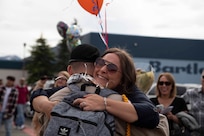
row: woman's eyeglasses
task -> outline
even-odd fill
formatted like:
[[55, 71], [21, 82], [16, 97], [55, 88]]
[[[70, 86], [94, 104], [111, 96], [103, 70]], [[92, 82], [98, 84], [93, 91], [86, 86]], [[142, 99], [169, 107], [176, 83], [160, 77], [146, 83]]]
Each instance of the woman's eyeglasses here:
[[204, 79], [204, 75], [203, 74], [202, 79]]
[[57, 76], [59, 77], [55, 78], [55, 81], [60, 80], [58, 79], [65, 80], [67, 81], [67, 78], [63, 76]]
[[115, 64], [111, 63], [108, 62], [101, 58], [97, 58], [99, 59], [96, 59], [95, 64], [96, 67], [102, 67], [106, 65], [108, 72], [114, 73], [118, 71], [118, 68]]
[[169, 82], [159, 81], [158, 84], [160, 85], [164, 85], [165, 83], [166, 86], [170, 86], [171, 84], [171, 82]]

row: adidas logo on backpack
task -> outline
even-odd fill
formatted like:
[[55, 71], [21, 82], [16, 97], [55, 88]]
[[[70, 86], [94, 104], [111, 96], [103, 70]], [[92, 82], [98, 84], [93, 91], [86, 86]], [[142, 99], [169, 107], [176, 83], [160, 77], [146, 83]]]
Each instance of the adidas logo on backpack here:
[[61, 126], [60, 127], [58, 133], [58, 135], [63, 136], [68, 136], [70, 132], [70, 128], [65, 127]]

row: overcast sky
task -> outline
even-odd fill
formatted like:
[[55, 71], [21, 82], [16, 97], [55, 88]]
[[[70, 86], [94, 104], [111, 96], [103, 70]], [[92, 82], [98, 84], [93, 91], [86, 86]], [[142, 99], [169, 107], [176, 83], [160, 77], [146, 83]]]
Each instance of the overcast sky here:
[[[73, 22], [74, 18], [78, 19], [78, 23], [83, 30], [81, 35], [91, 32], [101, 32], [99, 22], [99, 20], [93, 15], [84, 10], [79, 4], [77, 0], [0, 0], [0, 56], [11, 55], [16, 55], [22, 58], [29, 55], [30, 47], [35, 44], [35, 40], [39, 38], [41, 34], [47, 39], [47, 43], [52, 47], [56, 46], [61, 38], [57, 31], [56, 26], [59, 21], [63, 21], [69, 25]], [[134, 35], [179, 38], [198, 39], [204, 39], [204, 4], [203, 0], [105, 0], [100, 13], [102, 24], [105, 25], [105, 10], [106, 8], [107, 20], [107, 32], [110, 33]], [[26, 48], [22, 48], [24, 43], [26, 43]]]

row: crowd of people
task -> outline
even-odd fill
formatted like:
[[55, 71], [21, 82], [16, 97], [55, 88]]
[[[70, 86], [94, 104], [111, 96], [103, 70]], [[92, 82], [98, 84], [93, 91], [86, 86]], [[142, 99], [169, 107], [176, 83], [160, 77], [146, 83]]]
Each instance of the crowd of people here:
[[[0, 128], [4, 123], [5, 132], [6, 136], [11, 136], [11, 132], [13, 125], [13, 123], [15, 128], [21, 130], [25, 128], [25, 107], [30, 98], [30, 92], [31, 90], [29, 90], [27, 84], [26, 86], [26, 81], [24, 77], [23, 77], [19, 79], [19, 83], [15, 83], [16, 78], [13, 76], [7, 76], [7, 80], [4, 85], [2, 78], [1, 80], [0, 78]], [[55, 81], [53, 85], [54, 86], [66, 86], [67, 79], [69, 78], [69, 75], [67, 71], [60, 71], [54, 81]], [[47, 76], [42, 76], [36, 83], [32, 91], [39, 88], [44, 88], [44, 86], [47, 80]]]
[[[156, 82], [156, 97], [149, 99], [140, 89], [136, 84], [137, 75], [132, 56], [125, 50], [120, 48], [109, 48], [101, 55], [97, 48], [88, 44], [83, 44], [78, 46], [77, 46], [72, 50], [67, 71], [60, 71], [55, 79], [54, 85], [48, 89], [43, 88], [47, 78], [43, 77], [37, 81], [32, 94], [29, 98], [29, 92], [25, 83], [25, 78], [20, 78], [19, 85], [15, 86], [15, 77], [8, 76], [5, 86], [0, 79], [0, 123], [4, 122], [7, 136], [10, 136], [11, 129], [13, 120], [17, 128], [22, 129], [24, 128], [25, 118], [24, 119], [23, 107], [28, 100], [30, 100], [32, 110], [36, 111], [33, 120], [33, 126], [37, 136], [43, 135], [51, 116], [50, 114], [53, 108], [62, 101], [64, 97], [71, 94], [72, 90], [70, 90], [69, 86], [74, 84], [80, 88], [84, 84], [94, 85], [95, 89], [94, 90], [84, 89], [88, 93], [82, 97], [76, 98], [72, 104], [84, 111], [94, 111], [92, 112], [104, 111], [115, 117], [115, 130], [114, 135], [125, 135], [117, 126], [118, 122], [127, 123], [131, 124], [132, 126], [150, 129], [153, 129], [157, 127], [160, 121], [159, 115], [163, 113], [168, 121], [169, 136], [200, 136], [204, 135], [204, 111], [204, 69], [201, 74], [201, 81], [202, 87], [198, 90], [194, 89], [186, 91], [185, 95], [183, 97], [177, 96], [176, 82], [173, 75], [169, 72], [161, 73]], [[189, 130], [183, 123], [181, 118], [179, 117], [180, 113], [186, 113], [196, 120], [200, 126], [193, 130]], [[98, 87], [100, 88], [101, 92], [109, 90], [115, 92], [122, 100], [107, 97], [103, 97], [100, 93], [95, 93]], [[122, 101], [124, 94], [128, 100], [128, 102]], [[186, 103], [189, 103], [191, 108], [189, 110]]]

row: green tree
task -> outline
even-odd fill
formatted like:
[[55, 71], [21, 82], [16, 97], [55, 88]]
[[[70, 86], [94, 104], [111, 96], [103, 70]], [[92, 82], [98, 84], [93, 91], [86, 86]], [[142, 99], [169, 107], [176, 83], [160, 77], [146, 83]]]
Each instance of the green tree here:
[[70, 53], [67, 46], [66, 39], [62, 39], [58, 45], [57, 46], [56, 58], [56, 62], [57, 68], [55, 68], [59, 71], [64, 70], [66, 71], [67, 70], [68, 62], [70, 57]]
[[31, 55], [31, 56], [26, 63], [25, 68], [28, 72], [29, 76], [27, 81], [28, 81], [29, 85], [31, 82], [31, 84], [37, 81], [40, 77], [45, 75], [49, 76], [53, 76], [56, 71], [55, 60], [55, 54], [54, 54], [49, 46], [48, 44], [47, 46], [46, 40], [41, 36], [40, 38], [36, 40], [36, 45], [32, 46]]

